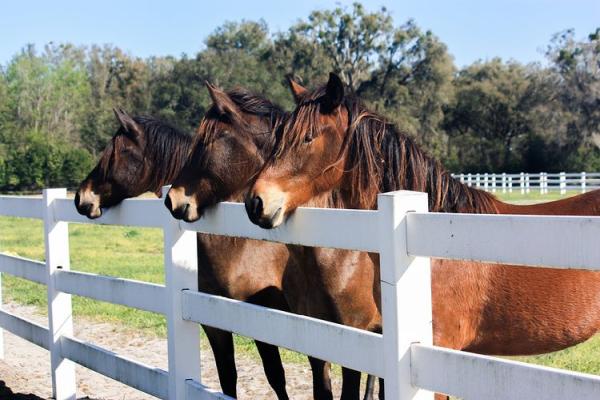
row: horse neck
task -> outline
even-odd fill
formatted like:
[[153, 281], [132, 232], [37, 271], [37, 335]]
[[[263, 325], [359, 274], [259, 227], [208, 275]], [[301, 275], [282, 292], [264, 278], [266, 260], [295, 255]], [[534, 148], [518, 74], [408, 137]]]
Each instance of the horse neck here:
[[452, 177], [439, 162], [422, 151], [411, 138], [398, 132], [391, 126], [386, 129], [384, 140], [380, 149], [380, 157], [383, 162], [380, 167], [379, 192], [386, 192], [400, 190], [408, 190], [428, 193], [429, 211], [434, 212], [477, 213], [498, 213], [501, 202], [491, 194], [469, 186]]

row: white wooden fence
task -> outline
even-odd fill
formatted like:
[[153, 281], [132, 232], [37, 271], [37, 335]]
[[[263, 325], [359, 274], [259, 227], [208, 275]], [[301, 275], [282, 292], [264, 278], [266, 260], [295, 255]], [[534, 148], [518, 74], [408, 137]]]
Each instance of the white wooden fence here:
[[[398, 192], [378, 195], [379, 209], [374, 211], [300, 208], [282, 228], [263, 230], [249, 223], [242, 204], [221, 203], [197, 222], [189, 224], [172, 219], [160, 200], [128, 199], [98, 220], [91, 221], [77, 214], [64, 189], [46, 189], [42, 198], [0, 196], [0, 215], [43, 219], [46, 239], [46, 263], [5, 254], [0, 255], [0, 271], [47, 285], [49, 326], [42, 326], [0, 309], [0, 326], [50, 351], [54, 394], [58, 400], [75, 399], [75, 376], [73, 362], [160, 398], [179, 399], [227, 398], [202, 386], [200, 380], [199, 323], [231, 331], [385, 378], [386, 399], [419, 399], [432, 397], [432, 390], [470, 399], [600, 399], [600, 377], [538, 366], [432, 346], [429, 257], [438, 257], [598, 270], [600, 266], [600, 218], [587, 217], [501, 216], [427, 213], [427, 199], [424, 193]], [[195, 231], [305, 245], [380, 252], [383, 319], [383, 335], [196, 292], [196, 252]], [[143, 282], [69, 271], [68, 222], [156, 227], [163, 228], [166, 278], [165, 286]], [[72, 337], [71, 294], [164, 314], [168, 321], [168, 371], [146, 365]]]
[[600, 172], [592, 173], [581, 172], [571, 173], [564, 172], [556, 173], [548, 173], [544, 172], [536, 173], [522, 173], [517, 174], [495, 173], [460, 173], [452, 174], [453, 177], [460, 179], [461, 182], [487, 191], [507, 193], [519, 192], [523, 195], [532, 191], [539, 191], [540, 194], [546, 194], [550, 191], [558, 191], [562, 194], [566, 194], [567, 190], [585, 193], [586, 191], [600, 188]]

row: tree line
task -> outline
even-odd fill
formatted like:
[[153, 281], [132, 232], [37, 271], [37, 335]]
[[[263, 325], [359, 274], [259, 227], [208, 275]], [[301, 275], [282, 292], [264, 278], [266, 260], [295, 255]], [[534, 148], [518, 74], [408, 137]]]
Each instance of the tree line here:
[[416, 140], [450, 170], [500, 172], [527, 171], [600, 170], [600, 28], [580, 40], [571, 29], [558, 33], [548, 43], [545, 63], [525, 64], [497, 59], [479, 61], [458, 70], [444, 43], [430, 31], [424, 31], [412, 20], [396, 25], [385, 7], [371, 12], [356, 2], [352, 7], [315, 11], [285, 31], [270, 33], [265, 21], [226, 22], [207, 37], [203, 49], [194, 56], [138, 58], [112, 45], [79, 46], [49, 43], [41, 51], [28, 44], [4, 66], [0, 66], [0, 190], [32, 190], [49, 186], [75, 186], [91, 168], [96, 158], [117, 127], [111, 108], [118, 105], [132, 113], [158, 116], [186, 130], [193, 131], [211, 103], [204, 86], [205, 79], [226, 89], [240, 86], [264, 95], [288, 109], [294, 106], [284, 78], [290, 73], [310, 87], [322, 82], [331, 70], [341, 74], [350, 90]]

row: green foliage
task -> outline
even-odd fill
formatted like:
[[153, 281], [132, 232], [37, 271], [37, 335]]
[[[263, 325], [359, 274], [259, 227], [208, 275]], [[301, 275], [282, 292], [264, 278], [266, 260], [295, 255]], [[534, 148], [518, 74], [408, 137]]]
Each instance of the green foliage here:
[[600, 28], [578, 41], [573, 31], [562, 32], [553, 37], [547, 50], [548, 66], [528, 65], [494, 59], [473, 64], [457, 70], [445, 45], [434, 33], [421, 30], [413, 19], [396, 25], [386, 8], [368, 10], [359, 3], [315, 11], [286, 30], [272, 33], [264, 21], [225, 22], [206, 38], [204, 49], [193, 56], [137, 58], [111, 45], [79, 47], [70, 44], [48, 45], [40, 52], [28, 44], [5, 66], [0, 66], [0, 190], [35, 190], [48, 185], [77, 186], [117, 128], [112, 108], [118, 106], [134, 114], [152, 114], [189, 131], [195, 130], [211, 102], [204, 85], [206, 80], [226, 89], [242, 87], [263, 95], [288, 109], [294, 106], [284, 77], [290, 73], [310, 88], [324, 82], [330, 70], [339, 73], [348, 85], [348, 91], [354, 92], [371, 107], [412, 136], [431, 154], [453, 171], [518, 171], [597, 170], [600, 166]]
[[93, 158], [86, 150], [58, 141], [52, 141], [48, 142], [48, 138], [36, 133], [27, 134], [22, 143], [5, 148], [5, 159], [0, 162], [0, 182], [4, 190], [32, 190], [42, 187], [58, 186], [75, 187], [82, 180], [93, 165]]
[[392, 17], [384, 7], [375, 12], [367, 12], [360, 3], [354, 3], [350, 11], [339, 7], [332, 10], [314, 11], [310, 14], [307, 21], [302, 21], [294, 26], [290, 30], [295, 33], [302, 36], [324, 50], [325, 54], [332, 62], [335, 72], [339, 73], [351, 90], [356, 91], [361, 83], [369, 78], [370, 73], [375, 65], [373, 61], [383, 52], [387, 49], [393, 30]]
[[[533, 67], [527, 67], [514, 63], [503, 63], [498, 59], [485, 63], [477, 63], [462, 70], [455, 80], [455, 101], [447, 110], [445, 124], [447, 131], [456, 139], [455, 143], [460, 147], [457, 151], [460, 163], [472, 168], [478, 166], [487, 171], [511, 171], [519, 168], [520, 158], [522, 154], [520, 139], [535, 132], [531, 120], [532, 110], [545, 100], [536, 94], [537, 87], [531, 75], [537, 73]], [[462, 146], [462, 141], [468, 141], [472, 146]], [[469, 165], [469, 161], [474, 165]]]

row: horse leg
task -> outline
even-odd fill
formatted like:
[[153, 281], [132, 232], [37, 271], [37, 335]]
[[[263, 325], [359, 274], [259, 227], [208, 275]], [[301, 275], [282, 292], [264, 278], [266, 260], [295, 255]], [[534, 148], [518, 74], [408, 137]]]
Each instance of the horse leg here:
[[329, 363], [319, 359], [311, 357], [308, 357], [311, 366], [313, 378], [313, 398], [317, 400], [333, 400], [333, 396], [330, 377], [330, 367]]
[[341, 400], [359, 400], [360, 392], [360, 386], [361, 372], [344, 367], [343, 366], [342, 371], [343, 378]]
[[286, 400], [289, 398], [286, 391], [286, 383], [285, 374], [278, 347], [273, 345], [258, 341], [255, 341], [258, 351], [262, 361], [265, 374], [270, 385], [276, 393], [278, 399], [282, 400]]
[[233, 336], [231, 332], [227, 332], [219, 329], [202, 325], [208, 339], [214, 355], [219, 379], [223, 393], [233, 398], [237, 397], [236, 385], [237, 381], [237, 373], [234, 355]]
[[374, 396], [374, 389], [375, 377], [371, 375], [368, 375], [367, 377], [365, 393], [363, 400], [373, 400]]

